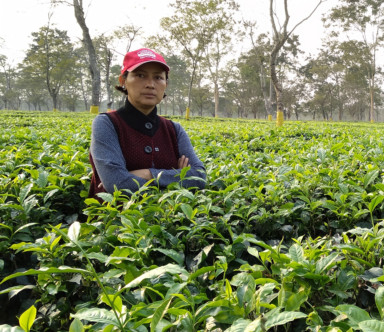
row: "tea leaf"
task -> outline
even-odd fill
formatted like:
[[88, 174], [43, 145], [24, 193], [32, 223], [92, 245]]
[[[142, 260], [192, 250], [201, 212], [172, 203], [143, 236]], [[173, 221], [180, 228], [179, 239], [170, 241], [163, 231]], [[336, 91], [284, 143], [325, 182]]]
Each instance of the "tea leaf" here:
[[181, 266], [185, 263], [184, 262], [185, 257], [183, 253], [176, 252], [176, 251], [172, 249], [168, 249], [156, 248], [155, 251], [158, 251], [171, 258], [175, 261]]
[[181, 204], [181, 206], [180, 207], [183, 212], [188, 219], [190, 220], [192, 219], [194, 214], [193, 211], [192, 207], [188, 204]]
[[358, 325], [360, 329], [364, 332], [380, 332], [384, 331], [384, 322], [383, 322], [376, 320], [365, 320], [367, 321], [360, 322]]
[[116, 295], [117, 296], [110, 294], [105, 294], [103, 293], [100, 298], [101, 302], [105, 303], [106, 304], [112, 308], [114, 308], [120, 313], [122, 312], [122, 308], [123, 306], [121, 297]]
[[189, 276], [189, 280], [193, 280], [202, 275], [206, 273], [211, 272], [215, 270], [215, 267], [213, 266], [206, 266], [208, 267], [203, 267], [197, 270], [191, 274]]
[[155, 277], [157, 277], [165, 273], [176, 274], [183, 274], [188, 275], [187, 271], [179, 266], [174, 264], [167, 264], [167, 265], [156, 268], [152, 270], [150, 270], [144, 273], [126, 285], [123, 289], [137, 287], [143, 280], [148, 279]]
[[44, 171], [39, 171], [38, 179], [34, 182], [41, 188], [47, 187], [46, 186], [48, 182], [48, 178], [49, 174], [47, 171], [43, 170]]
[[60, 190], [58, 189], [52, 189], [54, 190], [50, 190], [44, 197], [44, 202], [45, 204], [48, 200], [49, 199], [57, 192]]
[[373, 211], [377, 206], [378, 205], [384, 200], [384, 196], [382, 195], [378, 196], [375, 196], [369, 204], [368, 207], [370, 212], [374, 212]]
[[346, 315], [351, 322], [355, 325], [358, 325], [358, 323], [371, 319], [370, 315], [364, 310], [354, 305], [350, 305], [344, 304], [336, 307], [336, 311], [337, 310]]
[[33, 186], [33, 184], [31, 183], [26, 186], [21, 188], [20, 190], [19, 197], [20, 203], [23, 203], [26, 198], [31, 190]]
[[80, 232], [80, 223], [76, 221], [71, 224], [68, 230], [68, 234], [67, 234], [70, 240], [76, 243], [78, 239]]
[[19, 320], [19, 324], [22, 329], [26, 332], [29, 332], [35, 320], [37, 311], [35, 307], [33, 305], [28, 309], [20, 316]]
[[377, 308], [382, 319], [383, 319], [384, 315], [384, 286], [382, 286], [378, 288], [375, 293], [375, 300]]
[[287, 311], [283, 312], [268, 318], [265, 324], [266, 329], [269, 329], [276, 326], [285, 324], [292, 321], [296, 319], [305, 318], [307, 317], [307, 315], [303, 313], [299, 312], [292, 312]]
[[84, 327], [80, 320], [77, 318], [75, 318], [71, 324], [69, 330], [69, 332], [82, 332], [84, 331]]
[[61, 266], [58, 268], [54, 268], [42, 267], [42, 268], [38, 270], [32, 269], [22, 272], [15, 273], [8, 276], [3, 279], [0, 283], [1, 284], [13, 278], [30, 275], [52, 274], [57, 273], [77, 273], [90, 274], [91, 272], [87, 270], [78, 268], [74, 268], [66, 266]]
[[[242, 318], [238, 319], [233, 323], [231, 327], [224, 331], [229, 332], [245, 332], [248, 325], [249, 326], [251, 322], [252, 321], [245, 319]], [[254, 329], [251, 331], [255, 331]]]
[[0, 325], [0, 331], [3, 332], [25, 332], [22, 328], [18, 327], [13, 327], [9, 325]]
[[308, 293], [304, 291], [300, 291], [297, 293], [295, 293], [290, 296], [287, 300], [285, 304], [285, 310], [288, 311], [299, 311], [301, 306], [308, 298]]
[[320, 274], [324, 272], [330, 268], [335, 262], [338, 257], [338, 253], [334, 252], [328, 256], [321, 258], [316, 264], [316, 273]]
[[111, 324], [114, 326], [120, 326], [119, 322], [118, 322], [116, 317], [112, 312], [105, 309], [93, 308], [85, 308], [87, 309], [82, 309], [75, 314], [71, 315], [71, 317], [76, 318], [80, 320], [89, 320], [87, 321], [102, 323], [107, 324]]
[[166, 313], [170, 305], [173, 298], [174, 297], [169, 297], [171, 298], [166, 299], [155, 311], [152, 318], [150, 325], [150, 330], [151, 332], [155, 332], [156, 330], [156, 328], [163, 317]]
[[304, 252], [303, 248], [297, 244], [295, 244], [290, 247], [289, 252], [290, 256], [293, 261], [301, 263], [302, 261], [303, 263]]
[[378, 170], [374, 170], [370, 172], [369, 172], [364, 176], [363, 180], [364, 188], [367, 188], [378, 176], [379, 172]]

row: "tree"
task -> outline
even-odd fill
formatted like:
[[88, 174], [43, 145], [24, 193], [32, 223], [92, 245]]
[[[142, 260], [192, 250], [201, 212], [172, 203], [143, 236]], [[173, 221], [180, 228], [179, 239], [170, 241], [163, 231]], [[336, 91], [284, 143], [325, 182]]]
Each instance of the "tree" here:
[[161, 27], [169, 35], [169, 39], [175, 43], [177, 47], [181, 47], [183, 54], [189, 62], [190, 74], [190, 79], [188, 91], [188, 98], [187, 107], [190, 108], [191, 104], [191, 97], [193, 85], [195, 81], [198, 67], [201, 63], [202, 57], [208, 46], [213, 42], [216, 31], [224, 31], [225, 27], [220, 25], [224, 23], [220, 16], [224, 13], [225, 4], [233, 3], [233, 1], [227, 0], [176, 0], [171, 5], [176, 13], [172, 16], [161, 19]]
[[104, 81], [105, 89], [107, 93], [107, 106], [109, 110], [114, 102], [113, 85], [114, 87], [113, 81], [118, 83], [118, 79], [112, 80], [111, 75], [112, 66], [117, 53], [121, 53], [116, 51], [117, 43], [126, 42], [126, 47], [125, 52], [129, 52], [131, 46], [133, 42], [140, 34], [140, 29], [132, 25], [125, 26], [121, 26], [119, 27], [109, 35], [102, 34], [94, 39], [94, 43], [97, 53], [99, 61], [101, 72], [104, 76]]
[[332, 23], [340, 28], [343, 32], [350, 31], [356, 32], [361, 35], [361, 40], [366, 52], [366, 59], [364, 64], [368, 75], [368, 79], [370, 99], [369, 121], [374, 122], [374, 108], [376, 85], [377, 64], [376, 60], [379, 47], [383, 45], [384, 39], [384, 5], [383, 1], [362, 0], [340, 0], [338, 6], [333, 8], [328, 18], [329, 27]]
[[0, 89], [1, 99], [3, 103], [5, 109], [13, 108], [17, 108], [18, 101], [19, 91], [15, 89], [15, 83], [17, 82], [18, 76], [15, 69], [11, 67], [6, 56], [0, 54]]
[[171, 69], [169, 73], [169, 77], [168, 86], [166, 90], [167, 97], [164, 100], [165, 106], [167, 110], [169, 104], [171, 104], [172, 111], [172, 115], [176, 115], [176, 111], [182, 116], [187, 104], [186, 98], [185, 97], [188, 93], [189, 84], [190, 80], [190, 75], [187, 70], [187, 66], [185, 61], [180, 57], [176, 55], [172, 54], [169, 55], [165, 54], [166, 60]]
[[282, 26], [278, 27], [278, 16], [274, 8], [274, 0], [270, 0], [270, 6], [269, 13], [272, 27], [273, 35], [273, 46], [270, 55], [270, 72], [271, 78], [276, 94], [276, 100], [278, 116], [283, 113], [284, 109], [283, 100], [283, 89], [280, 81], [277, 74], [276, 68], [278, 56], [280, 52], [284, 46], [291, 36], [295, 29], [299, 26], [304, 22], [310, 18], [320, 5], [322, 3], [327, 0], [319, 0], [318, 3], [310, 14], [298, 23], [290, 30], [288, 30], [288, 25], [290, 18], [288, 7], [288, 0], [284, 0], [284, 21]]
[[87, 50], [89, 65], [89, 70], [91, 75], [92, 83], [91, 113], [98, 113], [99, 111], [100, 100], [101, 86], [101, 78], [96, 51], [85, 19], [84, 7], [83, 0], [74, 0], [71, 3], [66, 0], [51, 0], [51, 4], [60, 4], [64, 3], [73, 6], [76, 20], [82, 30], [83, 36], [82, 42]]
[[232, 44], [234, 36], [238, 35], [239, 33], [235, 31], [236, 23], [234, 17], [239, 7], [237, 3], [232, 0], [220, 0], [213, 4], [216, 7], [215, 12], [215, 17], [212, 17], [214, 25], [214, 30], [211, 43], [207, 43], [204, 53], [204, 60], [203, 62], [208, 69], [214, 89], [214, 95], [215, 107], [214, 116], [219, 118], [219, 101], [220, 79], [225, 78], [222, 74], [221, 68], [223, 60], [232, 50], [233, 46]]
[[259, 69], [259, 75], [261, 88], [263, 93], [264, 105], [266, 112], [268, 116], [272, 116], [273, 110], [273, 103], [272, 98], [276, 96], [273, 91], [273, 86], [272, 82], [267, 74], [269, 72], [269, 55], [272, 48], [271, 41], [268, 35], [264, 33], [261, 34], [256, 37], [254, 34], [254, 31], [256, 27], [256, 22], [244, 21], [244, 26], [250, 38], [252, 44], [252, 48], [251, 52], [254, 53], [255, 66]]
[[53, 29], [48, 26], [44, 26], [37, 32], [32, 33], [33, 41], [30, 49], [26, 51], [26, 56], [23, 62], [23, 75], [44, 84], [52, 100], [54, 110], [57, 109], [59, 92], [62, 86], [69, 80], [72, 75], [72, 70], [74, 67], [75, 59], [73, 55], [73, 46], [66, 32], [58, 29]]

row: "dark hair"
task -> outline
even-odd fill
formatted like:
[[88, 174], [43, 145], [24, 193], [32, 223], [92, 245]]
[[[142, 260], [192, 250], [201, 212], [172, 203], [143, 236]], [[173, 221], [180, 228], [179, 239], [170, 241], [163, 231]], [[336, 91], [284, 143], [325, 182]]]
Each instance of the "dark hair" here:
[[[125, 94], [126, 95], [128, 95], [128, 92], [124, 85], [120, 86], [121, 85], [115, 85], [115, 88], [116, 90], [121, 92]], [[125, 81], [127, 77], [129, 72], [127, 70], [123, 75], [122, 73], [122, 77], [124, 80]], [[166, 75], [166, 80], [168, 83], [168, 73], [169, 72], [165, 71]], [[165, 92], [163, 98], [167, 97], [166, 96]]]
[[[129, 95], [128, 94], [127, 90], [124, 85], [120, 86], [121, 85], [115, 85], [115, 88], [116, 90], [121, 92], [125, 94], [125, 95]], [[126, 71], [123, 75], [122, 73], [122, 77], [124, 80], [125, 81], [128, 75], [128, 71]]]

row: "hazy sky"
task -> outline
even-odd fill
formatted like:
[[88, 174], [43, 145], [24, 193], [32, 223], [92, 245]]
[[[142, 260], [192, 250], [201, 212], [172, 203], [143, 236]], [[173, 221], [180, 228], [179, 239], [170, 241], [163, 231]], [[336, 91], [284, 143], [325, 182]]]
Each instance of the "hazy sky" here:
[[[63, 5], [52, 9], [49, 0], [0, 0], [1, 7], [0, 34], [0, 54], [6, 55], [10, 63], [15, 64], [23, 59], [25, 50], [29, 48], [31, 41], [31, 33], [35, 32], [48, 23], [48, 13], [53, 12], [51, 20], [59, 29], [67, 30], [72, 40], [81, 39], [81, 30], [74, 17], [73, 8]], [[145, 36], [153, 34], [159, 29], [159, 20], [163, 17], [173, 14], [168, 6], [171, 0], [84, 0], [84, 3], [89, 4], [86, 21], [92, 36], [114, 30], [119, 26], [130, 24], [141, 27]], [[321, 15], [338, 2], [336, 0], [330, 0], [322, 4], [317, 12], [295, 32], [300, 35], [300, 41], [306, 53], [315, 53], [317, 48], [321, 47], [321, 39], [323, 35], [323, 29], [321, 19]], [[270, 31], [269, 10], [269, 0], [236, 0], [240, 5], [241, 16], [248, 20], [256, 20], [260, 32]], [[291, 18], [290, 24], [291, 28], [311, 12], [318, 0], [289, 0], [289, 6]], [[143, 47], [142, 43], [137, 43], [132, 47], [137, 48]], [[240, 45], [244, 50], [248, 50], [247, 44]], [[277, 3], [282, 4], [282, 0], [276, 0]]]

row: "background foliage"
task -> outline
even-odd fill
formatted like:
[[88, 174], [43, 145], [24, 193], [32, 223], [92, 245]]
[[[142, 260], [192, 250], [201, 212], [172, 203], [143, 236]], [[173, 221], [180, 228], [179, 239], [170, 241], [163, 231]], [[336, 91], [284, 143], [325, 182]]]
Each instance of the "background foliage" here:
[[[286, 34], [280, 30], [271, 37], [270, 13], [265, 12], [266, 22], [244, 21], [241, 7], [234, 0], [172, 0], [169, 7], [169, 16], [160, 18], [161, 23], [157, 35], [145, 34], [146, 26], [121, 25], [106, 33], [68, 40], [67, 32], [57, 29], [49, 17], [48, 22], [43, 22], [39, 31], [30, 31], [32, 43], [25, 53], [25, 58], [17, 65], [5, 56], [7, 45], [0, 40], [0, 109], [51, 110], [55, 108], [69, 111], [88, 110], [90, 105], [101, 105], [101, 110], [120, 107], [121, 97], [112, 87], [118, 83], [119, 68], [122, 62], [122, 55], [134, 45], [153, 48], [162, 53], [171, 66], [168, 96], [162, 110], [164, 114], [182, 116], [188, 105], [193, 116], [208, 116], [265, 119], [276, 112], [276, 97], [271, 82], [270, 56], [279, 36], [286, 35], [287, 39], [274, 60], [277, 78], [283, 89], [282, 101], [286, 119], [323, 120], [383, 121], [382, 102], [382, 68], [384, 4], [380, 1], [362, 0], [355, 1], [341, 0], [323, 16], [325, 33], [320, 49], [305, 53], [300, 38], [293, 29], [309, 12], [300, 17], [291, 11], [290, 0], [287, 11], [291, 18], [287, 24]], [[54, 10], [59, 16], [61, 7], [70, 4], [83, 13], [81, 28], [86, 28], [88, 6], [93, 6], [91, 1], [74, 1], [51, 0], [51, 4], [57, 4]], [[283, 1], [264, 1], [272, 4], [273, 14], [284, 27]], [[306, 29], [312, 29], [313, 17], [301, 25]], [[312, 1], [313, 7], [324, 0]], [[90, 42], [95, 52], [89, 53]]]

